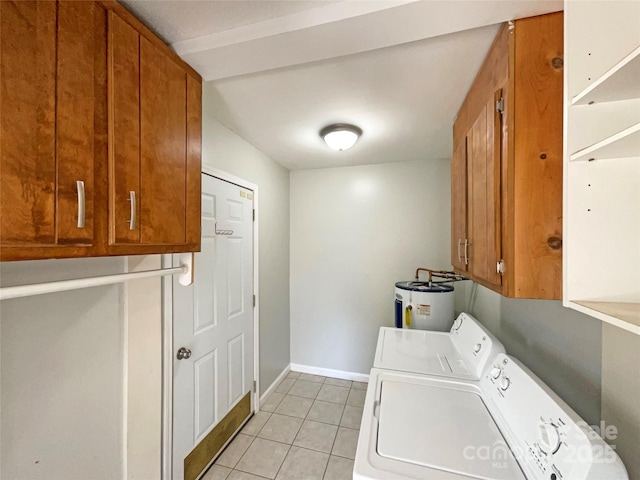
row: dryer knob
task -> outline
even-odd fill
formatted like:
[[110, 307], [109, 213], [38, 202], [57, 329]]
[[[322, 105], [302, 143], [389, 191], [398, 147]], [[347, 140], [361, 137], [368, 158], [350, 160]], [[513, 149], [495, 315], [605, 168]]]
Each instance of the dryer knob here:
[[495, 379], [499, 378], [502, 372], [502, 370], [499, 366], [495, 365], [494, 365], [490, 372], [492, 378]]
[[511, 383], [509, 378], [504, 376], [500, 382], [500, 386], [501, 390], [505, 391], [509, 388], [510, 384]]
[[462, 319], [463, 318], [459, 317], [454, 321], [452, 328], [452, 330], [458, 330], [462, 324]]
[[475, 343], [474, 349], [473, 347], [474, 353], [479, 353], [482, 347], [482, 345], [481, 343], [477, 343], [476, 345]]

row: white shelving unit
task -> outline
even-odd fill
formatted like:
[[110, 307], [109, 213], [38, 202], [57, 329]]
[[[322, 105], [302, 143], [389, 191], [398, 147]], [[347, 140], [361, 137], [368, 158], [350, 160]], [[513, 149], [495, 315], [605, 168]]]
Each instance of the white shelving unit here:
[[[589, 147], [580, 150], [570, 155], [570, 161], [575, 161], [586, 160], [590, 161], [606, 159], [612, 159], [633, 157], [637, 156], [640, 151], [640, 122], [622, 131], [606, 138]], [[637, 81], [640, 83], [640, 76]]]
[[621, 100], [631, 99], [640, 97], [640, 60], [640, 47], [638, 47], [609, 70], [596, 81], [573, 98], [571, 102], [572, 105], [580, 105]]
[[564, 229], [564, 305], [640, 335], [640, 0], [624, 1], [565, 2], [565, 106]]

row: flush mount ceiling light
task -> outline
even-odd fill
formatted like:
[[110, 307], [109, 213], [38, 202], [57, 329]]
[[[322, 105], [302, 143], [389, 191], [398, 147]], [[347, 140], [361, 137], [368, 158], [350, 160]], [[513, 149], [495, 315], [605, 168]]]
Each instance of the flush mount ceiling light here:
[[361, 129], [353, 125], [345, 124], [333, 124], [324, 128], [320, 131], [320, 135], [330, 148], [339, 151], [347, 150], [354, 145], [362, 133]]

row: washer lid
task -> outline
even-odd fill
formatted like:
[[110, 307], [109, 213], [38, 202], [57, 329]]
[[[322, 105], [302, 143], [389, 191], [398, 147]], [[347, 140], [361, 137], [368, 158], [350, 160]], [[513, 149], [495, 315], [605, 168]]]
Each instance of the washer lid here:
[[418, 373], [439, 375], [463, 378], [475, 378], [473, 374], [456, 348], [452, 336], [447, 332], [437, 332], [421, 330], [398, 329], [381, 327], [374, 362], [374, 368], [380, 368]]
[[450, 292], [454, 292], [454, 287], [450, 285], [441, 283], [432, 283], [430, 287], [429, 282], [415, 281], [403, 281], [395, 283], [395, 287], [405, 290], [424, 292], [443, 293]]
[[385, 380], [381, 383], [381, 392], [377, 441], [377, 451], [380, 456], [400, 461], [468, 476], [474, 478], [492, 480], [525, 480], [523, 473], [479, 395], [477, 393], [449, 388]]

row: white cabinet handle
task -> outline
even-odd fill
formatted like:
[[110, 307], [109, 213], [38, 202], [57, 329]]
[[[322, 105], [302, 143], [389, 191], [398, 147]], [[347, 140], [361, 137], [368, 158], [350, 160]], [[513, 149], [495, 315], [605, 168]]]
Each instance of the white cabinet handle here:
[[85, 228], [85, 190], [84, 181], [76, 181], [77, 189], [77, 194], [78, 202], [77, 200], [78, 208], [78, 213], [77, 228]]
[[464, 253], [465, 265], [468, 265], [468, 248], [469, 244], [468, 239], [465, 239], [464, 246]]
[[136, 226], [136, 196], [135, 191], [130, 191], [130, 199], [129, 197], [130, 205], [130, 220], [128, 221], [130, 230], [135, 230]]

